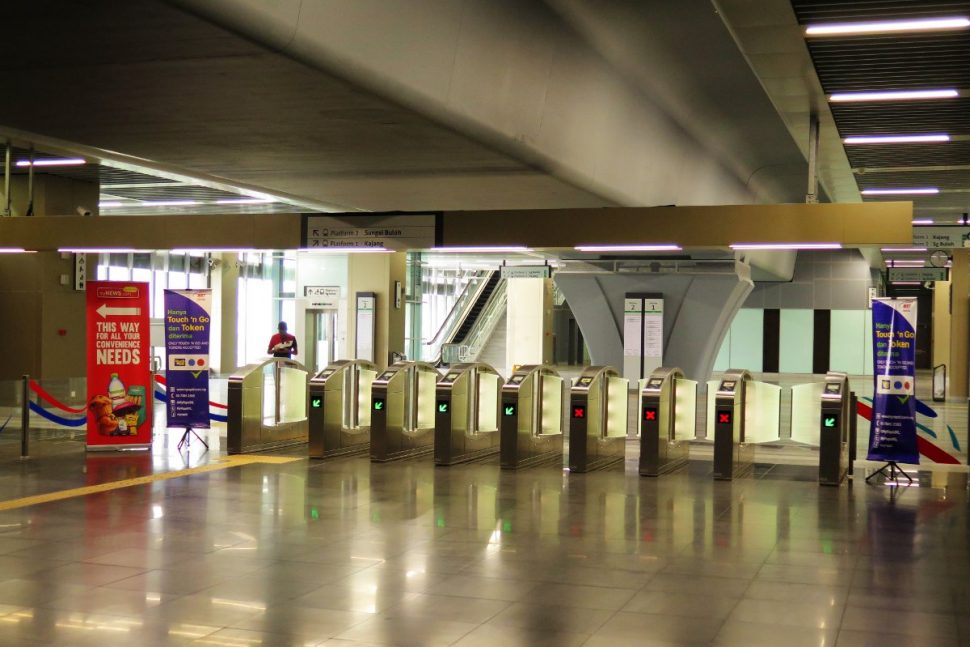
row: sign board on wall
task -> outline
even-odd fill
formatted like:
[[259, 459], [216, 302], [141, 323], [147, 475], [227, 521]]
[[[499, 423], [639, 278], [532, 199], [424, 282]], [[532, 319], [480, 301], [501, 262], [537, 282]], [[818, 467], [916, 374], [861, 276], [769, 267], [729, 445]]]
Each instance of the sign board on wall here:
[[152, 384], [150, 367], [151, 357], [149, 346], [149, 283], [136, 282], [88, 281], [86, 285], [87, 355], [87, 400], [88, 404], [87, 449], [148, 448], [152, 439]]
[[924, 267], [920, 268], [898, 267], [892, 267], [888, 269], [888, 279], [890, 282], [901, 281], [922, 282], [945, 281], [948, 279], [948, 268]]
[[306, 286], [304, 290], [304, 295], [307, 299], [306, 307], [309, 309], [338, 309], [341, 292], [340, 286]]
[[623, 342], [624, 348], [623, 376], [632, 381], [642, 379], [663, 364], [663, 299], [661, 294], [647, 294], [627, 293], [624, 300]]
[[340, 216], [304, 215], [302, 246], [310, 250], [332, 248], [365, 249], [386, 249], [396, 251], [405, 251], [413, 249], [427, 249], [435, 246], [437, 217], [433, 215], [354, 215]]
[[913, 228], [913, 245], [930, 249], [942, 248], [947, 249], [966, 247], [970, 239], [970, 227], [951, 226], [929, 227], [922, 226]]
[[355, 358], [375, 362], [376, 331], [376, 294], [372, 292], [357, 292], [356, 297], [356, 323]]

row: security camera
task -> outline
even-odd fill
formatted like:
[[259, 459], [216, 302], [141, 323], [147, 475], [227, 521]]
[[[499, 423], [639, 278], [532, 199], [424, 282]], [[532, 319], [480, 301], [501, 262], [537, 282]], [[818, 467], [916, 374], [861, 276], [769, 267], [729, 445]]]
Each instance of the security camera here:
[[91, 217], [93, 214], [92, 210], [86, 207], [82, 206], [77, 206], [76, 210], [79, 215], [83, 217]]

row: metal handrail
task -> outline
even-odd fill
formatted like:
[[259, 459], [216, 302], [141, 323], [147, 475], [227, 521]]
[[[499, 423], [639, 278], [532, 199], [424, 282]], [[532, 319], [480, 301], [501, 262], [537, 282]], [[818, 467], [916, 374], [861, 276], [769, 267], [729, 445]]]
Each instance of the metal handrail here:
[[441, 360], [442, 346], [452, 337], [465, 321], [473, 304], [477, 301], [494, 272], [488, 271], [482, 276], [478, 276], [469, 281], [458, 298], [433, 339], [429, 342], [423, 343], [424, 349], [421, 355], [435, 363]]

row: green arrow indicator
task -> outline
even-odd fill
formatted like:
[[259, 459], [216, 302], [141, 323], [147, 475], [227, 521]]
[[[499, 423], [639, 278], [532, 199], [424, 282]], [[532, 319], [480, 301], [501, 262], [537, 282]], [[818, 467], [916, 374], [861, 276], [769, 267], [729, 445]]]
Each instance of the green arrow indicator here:
[[311, 408], [322, 408], [322, 398], [320, 397], [315, 397], [311, 398]]
[[516, 412], [516, 409], [514, 405], [508, 405], [504, 407], [504, 415], [508, 417], [514, 416]]
[[384, 408], [384, 401], [382, 400], [375, 400], [373, 404], [373, 407], [375, 411], [382, 411]]
[[823, 426], [826, 428], [835, 428], [837, 425], [837, 420], [838, 420], [836, 415], [824, 415], [823, 418]]
[[438, 412], [441, 413], [447, 413], [449, 408], [448, 403], [446, 402], [439, 402], [437, 406]]

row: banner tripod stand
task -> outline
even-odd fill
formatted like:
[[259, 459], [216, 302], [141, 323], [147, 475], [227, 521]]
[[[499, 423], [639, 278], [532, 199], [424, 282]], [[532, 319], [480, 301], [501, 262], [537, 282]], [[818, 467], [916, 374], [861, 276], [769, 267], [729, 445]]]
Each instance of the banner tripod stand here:
[[207, 452], [209, 449], [209, 445], [203, 438], [198, 435], [194, 428], [187, 426], [180, 440], [177, 445], [177, 450], [181, 452], [183, 445], [187, 451], [190, 446], [191, 437], [194, 436], [198, 441], [202, 443]]
[[[878, 474], [882, 474], [887, 480], [898, 482], [898, 475], [902, 475], [907, 479], [909, 484], [913, 484], [913, 479], [894, 461], [888, 461], [887, 463], [864, 479], [867, 483]], [[887, 467], [889, 471], [887, 475], [886, 471]]]

